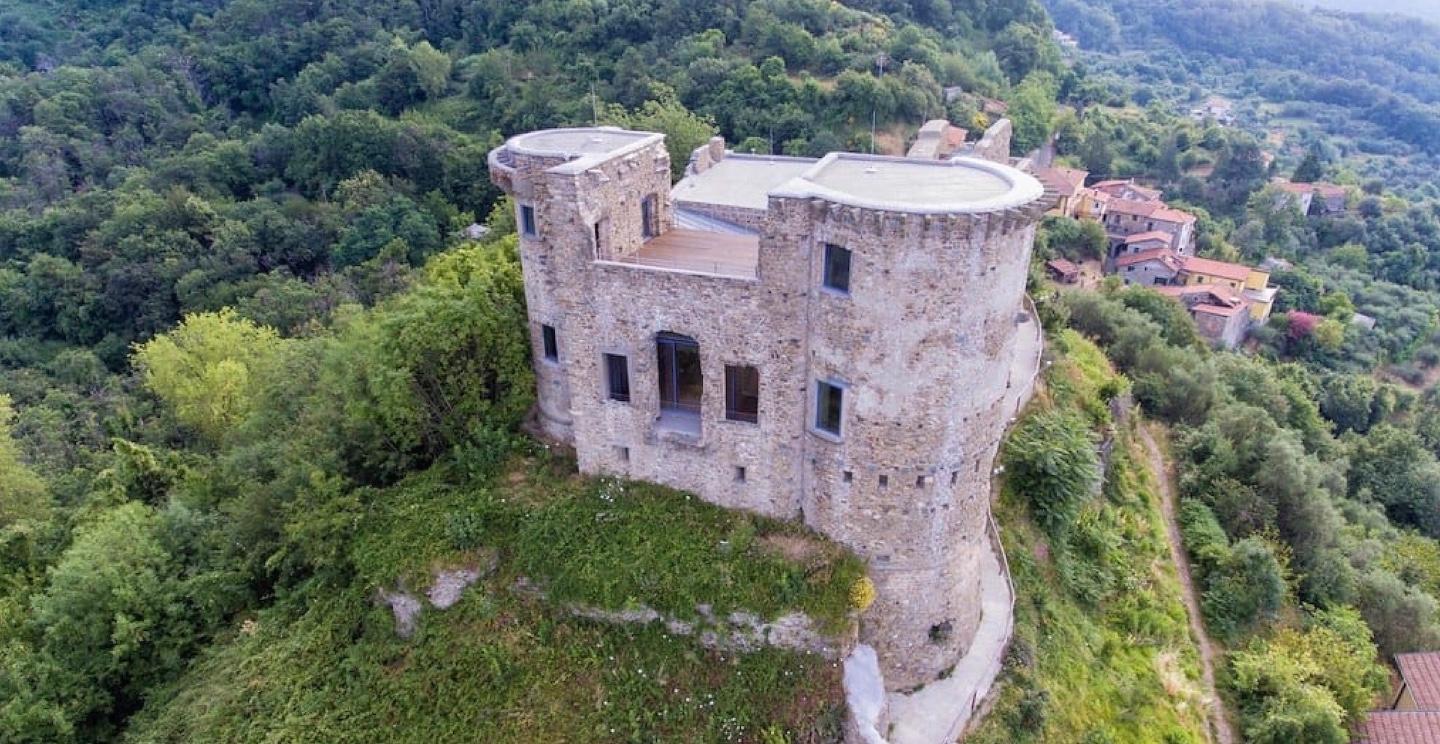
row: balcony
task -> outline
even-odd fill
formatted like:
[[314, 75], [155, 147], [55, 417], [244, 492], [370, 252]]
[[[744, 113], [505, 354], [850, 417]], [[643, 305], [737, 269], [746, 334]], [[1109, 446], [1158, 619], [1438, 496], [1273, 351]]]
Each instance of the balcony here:
[[636, 252], [610, 257], [605, 261], [679, 272], [743, 279], [756, 279], [758, 274], [759, 236], [746, 235], [682, 228], [675, 228], [644, 242]]

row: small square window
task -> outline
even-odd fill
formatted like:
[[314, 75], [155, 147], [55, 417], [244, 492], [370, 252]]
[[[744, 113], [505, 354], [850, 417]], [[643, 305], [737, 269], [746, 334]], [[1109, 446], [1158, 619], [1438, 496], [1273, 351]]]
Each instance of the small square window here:
[[887, 475], [879, 475], [878, 481], [879, 487], [884, 488], [888, 487], [889, 480]]
[[543, 352], [545, 359], [552, 361], [558, 361], [558, 346], [556, 330], [552, 325], [541, 325]]
[[853, 471], [843, 471], [842, 476], [842, 481], [847, 484], [853, 481]]
[[818, 430], [838, 437], [842, 431], [843, 388], [838, 385], [822, 381], [817, 383], [816, 412], [815, 425]]
[[747, 472], [745, 466], [735, 466], [735, 482], [746, 482]]
[[523, 234], [529, 237], [534, 237], [538, 235], [538, 230], [534, 206], [521, 204], [519, 208], [520, 218], [520, 227]]
[[922, 488], [922, 489], [926, 486], [927, 480], [926, 476], [922, 475], [917, 476], [915, 484], [916, 488]]
[[625, 446], [616, 446], [616, 454], [619, 460], [626, 462], [630, 461], [630, 449]]
[[851, 251], [843, 247], [827, 243], [824, 247], [824, 262], [823, 285], [827, 288], [846, 293], [850, 292], [850, 277]]

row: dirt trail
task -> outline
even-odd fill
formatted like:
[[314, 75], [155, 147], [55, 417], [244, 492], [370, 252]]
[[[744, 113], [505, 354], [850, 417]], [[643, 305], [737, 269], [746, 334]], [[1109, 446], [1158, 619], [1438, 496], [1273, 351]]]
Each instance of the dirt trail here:
[[1216, 687], [1214, 667], [1214, 647], [1203, 624], [1197, 592], [1192, 576], [1188, 557], [1184, 552], [1177, 516], [1177, 499], [1171, 473], [1148, 426], [1142, 423], [1138, 428], [1147, 450], [1150, 467], [1160, 488], [1160, 499], [1170, 551], [1183, 589], [1182, 593], [1192, 635], [1195, 639], [1200, 655], [1203, 682], [1209, 710], [1213, 738], [1216, 744], [1235, 744], [1239, 741], [1226, 714]]

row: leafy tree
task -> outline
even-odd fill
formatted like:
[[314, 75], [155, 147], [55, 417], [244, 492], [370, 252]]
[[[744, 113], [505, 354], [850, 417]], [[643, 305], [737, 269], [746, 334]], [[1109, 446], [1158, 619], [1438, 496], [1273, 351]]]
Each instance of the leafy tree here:
[[178, 419], [217, 442], [252, 412], [264, 385], [276, 383], [265, 376], [284, 344], [273, 330], [243, 319], [228, 309], [215, 313], [206, 313], [189, 316], [172, 332], [158, 337], [136, 348], [135, 360], [147, 387], [173, 406]]
[[1025, 153], [1042, 146], [1050, 137], [1056, 113], [1056, 98], [1058, 86], [1054, 77], [1048, 73], [1038, 72], [1027, 76], [1015, 89], [1010, 101], [1008, 115], [1014, 127], [1013, 148], [1016, 152]]
[[1324, 176], [1324, 168], [1318, 148], [1313, 145], [1306, 154], [1291, 176], [1291, 181], [1297, 183], [1312, 183], [1322, 180]]

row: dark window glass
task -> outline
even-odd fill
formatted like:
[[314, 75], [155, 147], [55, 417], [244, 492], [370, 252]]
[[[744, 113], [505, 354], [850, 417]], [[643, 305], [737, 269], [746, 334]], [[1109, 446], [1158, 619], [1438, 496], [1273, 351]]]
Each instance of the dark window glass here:
[[660, 391], [660, 402], [662, 411], [677, 411], [694, 414], [699, 414], [703, 390], [703, 382], [697, 342], [691, 338], [675, 334], [661, 333], [657, 338], [658, 372]]
[[542, 334], [543, 350], [545, 358], [552, 361], [558, 360], [558, 346], [556, 332], [555, 328], [549, 325], [542, 325]]
[[537, 228], [534, 207], [527, 205], [520, 205], [521, 227], [524, 234], [528, 236], [533, 236], [537, 235]]
[[836, 385], [821, 381], [818, 385], [817, 395], [816, 428], [822, 431], [839, 436], [841, 432], [841, 419], [843, 399], [843, 389]]
[[756, 368], [748, 366], [737, 366], [727, 365], [725, 371], [726, 393], [726, 418], [731, 420], [758, 423], [759, 374]]
[[851, 250], [832, 244], [826, 244], [825, 247], [823, 283], [825, 287], [848, 293], [850, 287], [850, 268]]
[[630, 402], [630, 386], [628, 374], [628, 360], [626, 356], [611, 354], [604, 354], [608, 393], [608, 397], [613, 400], [625, 402]]

